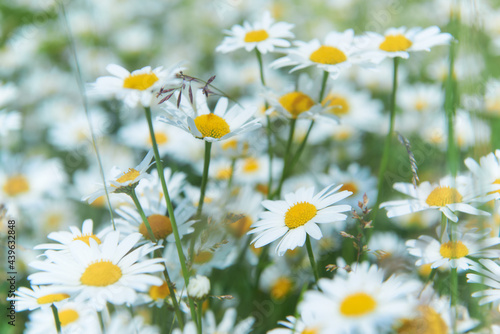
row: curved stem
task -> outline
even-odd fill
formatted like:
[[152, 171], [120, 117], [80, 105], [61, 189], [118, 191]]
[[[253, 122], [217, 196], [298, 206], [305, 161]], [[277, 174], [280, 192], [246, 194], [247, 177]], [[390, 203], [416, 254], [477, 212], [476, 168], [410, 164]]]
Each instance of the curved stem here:
[[312, 249], [312, 247], [309, 235], [307, 235], [306, 238], [306, 246], [308, 254], [312, 269], [315, 278], [315, 282], [317, 283], [319, 279], [318, 269], [317, 266]]
[[60, 334], [62, 333], [61, 324], [58, 313], [58, 311], [55, 305], [53, 304], [51, 304], [51, 308], [53, 313], [54, 318], [57, 331], [58, 334]]

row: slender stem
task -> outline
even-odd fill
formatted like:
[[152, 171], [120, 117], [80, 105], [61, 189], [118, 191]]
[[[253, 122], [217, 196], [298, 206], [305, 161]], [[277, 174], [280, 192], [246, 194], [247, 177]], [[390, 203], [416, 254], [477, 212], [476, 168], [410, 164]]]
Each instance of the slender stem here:
[[396, 109], [397, 78], [398, 74], [398, 68], [399, 58], [395, 56], [394, 60], [393, 87], [391, 97], [390, 106], [389, 129], [385, 141], [384, 149], [382, 158], [379, 170], [378, 181], [378, 189], [376, 205], [373, 209], [372, 217], [374, 221], [377, 215], [382, 198], [382, 193], [384, 182], [384, 177], [388, 166], [390, 153], [391, 149], [391, 143], [393, 135], [394, 129], [394, 124]]
[[228, 184], [227, 187], [228, 191], [230, 191], [232, 186], [234, 175], [234, 171], [237, 159], [234, 156], [231, 161], [230, 171], [230, 175], [228, 180]]
[[198, 333], [201, 334], [202, 334], [202, 318], [203, 306], [203, 302], [201, 301], [200, 300], [197, 304], [197, 320], [199, 324], [200, 324], [198, 328], [199, 328]]
[[316, 283], [318, 282], [319, 278], [318, 270], [314, 256], [313, 252], [309, 235], [307, 235], [306, 238], [306, 246], [309, 258], [314, 275]]
[[447, 161], [448, 167], [452, 176], [456, 176], [458, 168], [458, 155], [457, 148], [455, 143], [454, 126], [456, 100], [455, 87], [456, 82], [453, 78], [453, 74], [455, 55], [455, 49], [453, 41], [450, 44], [448, 77], [447, 77], [445, 93], [445, 111], [447, 122], [447, 130], [448, 134], [447, 143]]
[[309, 127], [307, 132], [297, 151], [293, 157], [290, 163], [290, 165], [288, 169], [288, 173], [290, 173], [295, 165], [299, 160], [302, 153], [306, 145], [309, 136], [315, 123], [315, 120], [312, 120]]
[[[166, 267], [163, 272], [167, 285], [169, 289], [170, 296], [172, 300], [172, 304], [174, 308], [176, 316], [178, 319], [180, 327], [183, 329], [183, 324], [182, 315], [177, 299], [176, 299], [174, 286], [171, 280]], [[130, 194], [142, 219], [142, 220], [146, 227], [150, 238], [155, 245], [158, 244], [148, 220], [140, 202], [134, 189]], [[155, 250], [154, 253], [156, 258], [162, 258], [162, 255], [159, 250]]]
[[58, 311], [55, 305], [53, 304], [51, 304], [51, 308], [53, 313], [54, 318], [57, 331], [58, 334], [60, 334], [62, 333], [61, 324], [58, 313]]
[[255, 49], [257, 58], [259, 65], [260, 72], [260, 76], [261, 82], [263, 86], [266, 86], [264, 75], [263, 66], [262, 56], [260, 52], [256, 47]]
[[[457, 306], [459, 297], [458, 292], [458, 278], [457, 267], [451, 268], [450, 277], [450, 285], [451, 305], [453, 312], [452, 327], [452, 331], [454, 334], [457, 333]], [[455, 242], [455, 237], [453, 229], [454, 229], [454, 225], [449, 223], [449, 238], [451, 243]]]
[[[151, 111], [149, 107], [145, 107], [145, 113], [150, 133], [156, 164], [157, 169], [166, 203], [168, 213], [171, 223], [180, 264], [186, 288], [189, 283], [189, 271], [188, 273], [186, 262], [181, 243], [178, 228], [176, 221], [173, 206], [168, 191], [164, 175], [164, 171], [160, 156], [152, 122]], [[196, 320], [195, 308], [193, 300], [188, 295], [188, 300], [192, 318]], [[198, 326], [197, 322], [195, 321], [196, 325]]]
[[322, 84], [319, 96], [319, 101], [320, 105], [322, 103], [325, 91], [327, 82], [328, 81], [329, 73], [326, 71], [323, 72]]
[[276, 191], [273, 195], [274, 195], [279, 197], [281, 195], [281, 191], [283, 183], [287, 175], [288, 167], [290, 156], [290, 150], [292, 145], [293, 139], [296, 123], [297, 120], [294, 118], [295, 119], [291, 119], [289, 136], [285, 152], [284, 159], [284, 164], [282, 173], [277, 190]]
[[443, 214], [442, 213], [441, 219], [441, 223], [440, 228], [441, 226], [440, 238], [441, 243], [443, 240], [444, 234], [446, 233], [447, 225], [447, 217]]
[[207, 141], [205, 141], [205, 146], [204, 165], [200, 194], [197, 211], [197, 218], [201, 217], [204, 201], [207, 183], [208, 183], [208, 175], [211, 156], [211, 151], [212, 143]]

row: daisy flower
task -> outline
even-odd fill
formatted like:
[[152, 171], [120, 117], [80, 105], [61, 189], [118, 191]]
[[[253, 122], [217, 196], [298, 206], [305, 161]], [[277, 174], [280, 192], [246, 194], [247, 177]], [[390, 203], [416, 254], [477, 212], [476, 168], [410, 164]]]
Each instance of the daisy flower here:
[[34, 261], [29, 265], [40, 271], [33, 274], [28, 277], [32, 284], [43, 285], [52, 284], [69, 290], [76, 295], [74, 300], [79, 302], [90, 301], [100, 312], [108, 302], [119, 305], [132, 303], [136, 300], [137, 291], [146, 292], [150, 285], [161, 285], [162, 279], [149, 274], [162, 271], [164, 260], [159, 258], [145, 260], [144, 258], [159, 247], [154, 247], [149, 244], [133, 249], [141, 237], [139, 233], [130, 234], [119, 243], [119, 231], [109, 233], [100, 246], [93, 238], [89, 238], [90, 246], [83, 242], [74, 242], [69, 245], [69, 254], [50, 250], [45, 252], [48, 261]]
[[115, 167], [110, 171], [114, 175], [111, 181], [103, 187], [89, 195], [82, 198], [83, 201], [88, 201], [89, 204], [93, 203], [97, 198], [105, 195], [104, 187], [106, 187], [108, 193], [126, 193], [137, 186], [141, 179], [151, 177], [146, 171], [152, 164], [153, 152], [151, 149], [139, 165], [124, 172]]
[[325, 188], [314, 196], [314, 187], [308, 188], [301, 188], [294, 193], [285, 194], [285, 200], [272, 201], [268, 200], [263, 201], [262, 204], [268, 211], [261, 213], [259, 221], [252, 225], [253, 229], [247, 234], [257, 234], [252, 242], [258, 248], [266, 245], [280, 238], [282, 238], [276, 248], [277, 253], [281, 256], [289, 249], [293, 250], [298, 246], [303, 246], [308, 235], [317, 240], [321, 239], [323, 235], [317, 224], [329, 223], [346, 220], [347, 216], [340, 213], [352, 210], [350, 205], [339, 205], [333, 206], [333, 204], [347, 197], [353, 193], [346, 190], [336, 193], [343, 185], [335, 187], [333, 185]]
[[370, 266], [368, 262], [363, 262], [352, 273], [337, 275], [332, 279], [319, 279], [318, 286], [322, 291], [306, 291], [303, 301], [299, 305], [299, 311], [304, 322], [310, 326], [316, 324], [318, 334], [346, 333], [362, 333], [367, 334], [384, 333], [389, 330], [396, 320], [409, 315], [412, 309], [408, 296], [419, 288], [419, 283], [400, 276], [393, 275], [384, 281], [384, 272], [375, 265]]
[[409, 52], [420, 51], [430, 51], [430, 48], [437, 45], [443, 45], [447, 44], [451, 41], [452, 37], [449, 33], [441, 33], [440, 28], [436, 26], [432, 26], [424, 29], [417, 27], [409, 29], [405, 27], [395, 28], [390, 28], [382, 35], [372, 32], [367, 32], [364, 42], [368, 44], [366, 49], [372, 51], [367, 53], [375, 62], [379, 63], [387, 57], [393, 58], [400, 57], [405, 59], [409, 57]]
[[175, 65], [165, 71], [162, 66], [152, 69], [150, 65], [131, 72], [120, 66], [115, 64], [110, 64], [105, 69], [114, 76], [107, 76], [99, 77], [96, 82], [90, 85], [89, 93], [97, 95], [110, 95], [115, 96], [119, 99], [124, 101], [126, 105], [132, 108], [141, 105], [145, 107], [149, 107], [154, 94], [161, 87], [165, 85], [172, 85], [176, 84], [176, 73], [184, 69], [178, 66], [180, 65]]
[[216, 49], [217, 52], [227, 53], [242, 48], [249, 52], [256, 48], [260, 53], [264, 54], [268, 52], [273, 52], [275, 47], [289, 47], [291, 43], [283, 38], [294, 38], [294, 34], [290, 31], [295, 25], [284, 22], [275, 22], [267, 10], [263, 15], [261, 20], [254, 23], [253, 25], [246, 21], [242, 25], [234, 25], [230, 31], [225, 31], [228, 35]]
[[295, 66], [289, 71], [291, 72], [313, 66], [330, 73], [331, 78], [336, 79], [339, 75], [341, 71], [350, 67], [355, 63], [367, 62], [369, 60], [366, 56], [362, 58], [355, 53], [359, 53], [359, 48], [355, 46], [357, 38], [354, 35], [354, 30], [350, 29], [343, 32], [329, 32], [326, 36], [322, 44], [317, 38], [309, 42], [298, 41], [294, 42], [297, 48], [287, 50], [287, 55], [274, 61], [269, 65], [273, 68], [279, 68], [289, 66]]
[[55, 286], [38, 286], [34, 285], [31, 289], [24, 287], [20, 287], [15, 293], [16, 297], [6, 299], [15, 301], [16, 311], [19, 312], [27, 310], [31, 311], [40, 308], [49, 308], [53, 304], [57, 307], [65, 302], [71, 296], [65, 290]]
[[[236, 324], [237, 313], [234, 308], [228, 308], [225, 312], [221, 321], [218, 325], [214, 315], [211, 310], [207, 311], [203, 320], [202, 319], [203, 327], [203, 331], [209, 334], [225, 333], [240, 334], [247, 334], [251, 332], [253, 323], [255, 322], [254, 318], [250, 317], [243, 320]], [[184, 332], [178, 329], [173, 330], [173, 334], [195, 334], [197, 333], [195, 324], [193, 322], [189, 322], [184, 328]]]
[[50, 233], [47, 237], [55, 241], [59, 242], [59, 244], [41, 244], [34, 247], [34, 249], [44, 249], [63, 250], [67, 250], [70, 244], [74, 241], [79, 240], [83, 241], [90, 246], [89, 238], [93, 238], [99, 245], [106, 234], [110, 231], [111, 227], [103, 229], [100, 233], [94, 234], [93, 231], [93, 221], [90, 219], [88, 219], [83, 222], [81, 230], [74, 226], [70, 226], [69, 228], [71, 232], [62, 231], [60, 232], [54, 232]]
[[277, 323], [287, 328], [277, 328], [267, 332], [267, 334], [314, 334], [318, 333], [319, 327], [310, 327], [305, 324], [302, 319], [292, 316], [288, 316], [285, 318], [289, 321], [280, 321]]
[[485, 187], [498, 186], [500, 189], [500, 150], [496, 150], [496, 151], [489, 154], [480, 158], [479, 163], [470, 157], [465, 160], [465, 164], [471, 172], [474, 178], [477, 182], [479, 184], [478, 187]]
[[219, 141], [228, 139], [236, 135], [251, 131], [262, 126], [256, 119], [250, 120], [256, 111], [255, 107], [242, 109], [239, 105], [235, 105], [228, 110], [228, 99], [224, 97], [220, 97], [212, 113], [207, 104], [206, 97], [201, 90], [198, 90], [196, 96], [196, 108], [187, 102], [181, 104], [180, 109], [177, 109], [171, 102], [167, 101], [165, 109], [167, 116], [160, 116], [158, 120], [175, 126], [191, 134], [196, 138], [206, 141], [211, 142]]
[[460, 271], [466, 270], [475, 265], [476, 261], [472, 258], [495, 258], [500, 256], [500, 250], [496, 249], [488, 249], [491, 247], [500, 244], [500, 238], [496, 237], [489, 237], [490, 230], [479, 231], [475, 229], [461, 230], [463, 231], [455, 231], [452, 242], [446, 233], [445, 233], [441, 242], [427, 235], [421, 235], [418, 239], [408, 240], [406, 245], [410, 254], [419, 258], [416, 262], [417, 267], [427, 264], [431, 264], [431, 268], [438, 268], [443, 266], [447, 269], [452, 268], [456, 268]]
[[492, 260], [488, 259], [480, 259], [479, 261], [481, 265], [477, 264], [474, 264], [471, 269], [478, 273], [469, 273], [466, 275], [468, 279], [467, 283], [474, 283], [486, 285], [490, 289], [474, 292], [471, 297], [482, 297], [479, 301], [479, 305], [483, 305], [489, 303], [495, 302], [495, 305], [499, 299], [500, 301], [500, 265], [496, 262]]
[[428, 182], [423, 182], [415, 188], [413, 184], [409, 183], [394, 183], [393, 188], [413, 198], [409, 199], [385, 202], [380, 205], [381, 208], [387, 208], [387, 216], [390, 218], [419, 211], [436, 209], [442, 212], [446, 217], [454, 222], [458, 222], [458, 217], [454, 214], [457, 211], [475, 215], [490, 215], [490, 213], [477, 209], [468, 203], [483, 203], [499, 197], [499, 193], [488, 194], [488, 192], [497, 190], [498, 186], [494, 185], [487, 188], [485, 187], [479, 191], [474, 187], [470, 178], [465, 176], [458, 176], [455, 181], [451, 176], [447, 176], [439, 181], [439, 184], [432, 184]]

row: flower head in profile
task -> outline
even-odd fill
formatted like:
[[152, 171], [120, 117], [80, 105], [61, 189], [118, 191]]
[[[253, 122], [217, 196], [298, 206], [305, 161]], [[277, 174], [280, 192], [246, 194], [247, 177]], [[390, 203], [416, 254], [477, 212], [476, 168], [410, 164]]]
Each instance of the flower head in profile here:
[[28, 277], [32, 284], [41, 285], [52, 285], [67, 289], [75, 295], [75, 301], [79, 302], [88, 301], [95, 305], [97, 310], [102, 310], [108, 302], [119, 305], [125, 303], [130, 304], [135, 301], [138, 291], [143, 292], [147, 291], [150, 285], [161, 285], [163, 280], [150, 274], [164, 270], [163, 259], [158, 258], [150, 259], [143, 259], [157, 248], [148, 244], [134, 249], [142, 234], [137, 233], [131, 234], [119, 242], [119, 231], [109, 233], [100, 246], [93, 238], [88, 239], [90, 246], [83, 241], [73, 242], [69, 247], [69, 254], [50, 250], [45, 252], [47, 261], [34, 261], [29, 265], [40, 271], [33, 274]]
[[31, 289], [24, 287], [20, 287], [15, 293], [15, 298], [9, 298], [6, 300], [15, 300], [16, 312], [27, 310], [31, 311], [40, 308], [49, 308], [53, 304], [57, 307], [67, 301], [70, 296], [67, 291], [56, 286], [40, 286], [34, 285]]
[[430, 48], [437, 45], [443, 45], [448, 44], [451, 40], [453, 36], [448, 33], [441, 33], [440, 28], [436, 26], [432, 26], [425, 29], [417, 27], [409, 29], [405, 27], [395, 28], [391, 28], [385, 31], [384, 35], [372, 32], [367, 32], [365, 38], [368, 54], [378, 63], [388, 57], [393, 58], [397, 57], [404, 58], [409, 58], [409, 52], [422, 51], [430, 51]]
[[256, 48], [260, 52], [264, 54], [268, 52], [273, 52], [275, 47], [290, 47], [290, 42], [283, 38], [293, 38], [294, 34], [290, 31], [295, 25], [284, 22], [277, 22], [275, 23], [270, 13], [266, 11], [263, 15], [261, 20], [251, 24], [249, 22], [245, 21], [242, 26], [238, 25], [233, 26], [230, 31], [225, 31], [229, 36], [225, 37], [221, 45], [216, 48], [216, 51], [226, 53], [242, 48], [249, 52]]
[[294, 42], [297, 48], [287, 50], [287, 55], [274, 61], [270, 66], [274, 68], [279, 68], [289, 66], [294, 66], [290, 72], [314, 66], [329, 73], [333, 79], [337, 78], [341, 71], [352, 66], [355, 63], [369, 62], [366, 56], [360, 58], [359, 49], [356, 45], [356, 38], [352, 29], [341, 32], [331, 32], [326, 35], [323, 43], [316, 38], [309, 42], [298, 41]]
[[416, 187], [410, 183], [396, 183], [392, 186], [398, 191], [411, 197], [412, 198], [385, 202], [380, 205], [381, 208], [387, 208], [387, 216], [390, 218], [425, 210], [439, 210], [450, 220], [457, 223], [458, 219], [455, 213], [457, 211], [475, 215], [490, 215], [489, 213], [478, 209], [468, 203], [483, 203], [498, 198], [500, 194], [496, 193], [487, 193], [498, 189], [498, 185], [492, 185], [488, 187], [481, 187], [481, 189], [477, 189], [470, 178], [466, 176], [459, 176], [455, 179], [449, 176], [440, 180], [438, 184], [432, 184], [426, 181]]
[[104, 187], [106, 187], [108, 193], [127, 193], [137, 186], [141, 179], [150, 177], [146, 170], [151, 166], [152, 162], [151, 161], [153, 157], [153, 152], [151, 149], [140, 164], [133, 168], [129, 168], [129, 170], [125, 172], [121, 171], [116, 167], [113, 168], [111, 172], [114, 175], [111, 181], [100, 189], [91, 194], [84, 197], [82, 199], [90, 204], [100, 197], [105, 195], [105, 191]]
[[201, 90], [197, 90], [195, 106], [185, 101], [189, 99], [182, 99], [179, 109], [167, 100], [165, 110], [168, 115], [159, 117], [159, 120], [178, 127], [183, 130], [191, 134], [196, 138], [206, 141], [211, 142], [219, 141], [228, 139], [236, 135], [251, 131], [262, 126], [256, 119], [251, 119], [257, 108], [242, 108], [238, 104], [228, 109], [228, 99], [224, 97], [219, 98], [214, 110], [210, 110], [207, 103], [206, 97]]
[[105, 69], [113, 76], [107, 76], [99, 77], [96, 82], [90, 85], [89, 93], [96, 95], [107, 95], [114, 96], [119, 99], [124, 101], [126, 105], [132, 108], [141, 105], [145, 107], [149, 107], [154, 94], [161, 87], [167, 85], [173, 85], [177, 83], [176, 74], [183, 69], [177, 64], [166, 70], [161, 67], [153, 69], [149, 65], [138, 70], [131, 72], [120, 66], [115, 64], [110, 64]]
[[340, 212], [351, 211], [351, 205], [332, 205], [335, 203], [347, 197], [353, 193], [346, 190], [336, 193], [343, 185], [336, 186], [328, 186], [314, 196], [314, 187], [310, 188], [301, 188], [294, 193], [285, 194], [285, 200], [272, 201], [268, 200], [263, 201], [262, 205], [270, 211], [263, 212], [260, 216], [260, 220], [252, 225], [253, 229], [248, 232], [248, 234], [258, 234], [251, 243], [255, 243], [256, 248], [264, 246], [280, 238], [281, 238], [276, 250], [281, 257], [288, 249], [294, 250], [297, 246], [303, 246], [308, 235], [317, 240], [321, 239], [323, 235], [317, 224], [331, 223], [344, 220], [348, 217]]

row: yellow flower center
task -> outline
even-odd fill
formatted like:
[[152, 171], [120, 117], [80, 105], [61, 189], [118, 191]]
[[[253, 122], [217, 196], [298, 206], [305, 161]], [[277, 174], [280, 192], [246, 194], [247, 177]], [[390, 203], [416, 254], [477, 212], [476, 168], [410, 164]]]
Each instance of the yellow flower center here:
[[244, 163], [242, 168], [244, 173], [248, 173], [249, 174], [255, 172], [259, 170], [259, 161], [255, 158], [251, 157], [244, 160]]
[[50, 294], [37, 298], [37, 303], [40, 304], [53, 304], [53, 303], [61, 301], [70, 297], [68, 294], [62, 293], [56, 293], [54, 294]]
[[209, 251], [202, 251], [195, 255], [193, 262], [197, 264], [201, 264], [209, 262], [213, 257], [213, 253]]
[[306, 328], [299, 334], [315, 334], [319, 333], [319, 330], [316, 328]]
[[[166, 144], [169, 140], [168, 136], [164, 133], [160, 132], [156, 133], [155, 134], [155, 139], [157, 144], [160, 145]], [[152, 145], [151, 137], [149, 136], [148, 135], [147, 141], [149, 145]]]
[[64, 218], [63, 218], [62, 214], [58, 213], [51, 213], [53, 214], [49, 214], [46, 218], [45, 223], [46, 226], [52, 228], [53, 230], [56, 229], [61, 226], [62, 223]]
[[297, 118], [301, 113], [309, 110], [314, 105], [314, 101], [307, 95], [298, 91], [294, 91], [286, 94], [282, 96], [279, 100], [279, 102], [283, 108], [291, 114], [293, 118]]
[[236, 150], [237, 148], [238, 143], [236, 139], [235, 138], [231, 138], [231, 139], [225, 141], [221, 146], [223, 150], [230, 150], [228, 149]]
[[85, 270], [80, 279], [80, 281], [83, 285], [103, 287], [111, 285], [117, 282], [122, 276], [122, 272], [119, 266], [115, 265], [111, 261], [107, 260], [100, 260], [99, 262], [95, 262], [90, 264]]
[[168, 297], [170, 294], [168, 286], [166, 282], [159, 286], [151, 286], [150, 290], [149, 291], [149, 296], [154, 300], [162, 300]]
[[355, 196], [358, 191], [358, 188], [356, 184], [353, 182], [347, 182], [345, 183], [344, 183], [342, 187], [341, 187], [339, 191], [345, 191], [343, 190], [351, 191]]
[[141, 173], [133, 168], [129, 168], [129, 170], [128, 172], [124, 172], [122, 176], [119, 177], [116, 181], [120, 183], [124, 183], [128, 181], [134, 181], [140, 174]]
[[125, 77], [123, 84], [123, 88], [133, 89], [140, 90], [145, 90], [151, 87], [156, 82], [159, 80], [155, 73], [145, 73], [143, 74], [129, 75], [126, 79]]
[[363, 316], [370, 313], [374, 311], [377, 305], [377, 303], [372, 296], [364, 292], [360, 292], [349, 295], [341, 302], [340, 307], [340, 312], [345, 316], [352, 317], [356, 317]]
[[73, 241], [78, 240], [84, 241], [86, 244], [90, 246], [90, 244], [89, 239], [91, 238], [97, 242], [97, 244], [101, 244], [101, 243], [100, 239], [96, 236], [92, 234], [87, 234], [83, 235], [73, 238]]
[[207, 114], [201, 115], [194, 119], [194, 123], [201, 134], [202, 134], [203, 138], [208, 137], [219, 139], [230, 132], [230, 128], [226, 121], [223, 118], [211, 113]]
[[426, 203], [431, 206], [438, 206], [442, 207], [449, 204], [458, 203], [462, 202], [462, 195], [454, 188], [447, 186], [439, 186], [434, 189], [428, 196], [426, 200]]
[[99, 197], [95, 200], [90, 205], [94, 207], [103, 207], [105, 205], [106, 201], [106, 199], [104, 195]]
[[500, 98], [496, 97], [498, 98], [489, 98], [485, 100], [485, 107], [486, 111], [491, 112], [496, 112], [496, 113], [500, 112]]
[[338, 116], [340, 116], [348, 114], [350, 110], [350, 106], [348, 100], [343, 97], [339, 95], [331, 94], [330, 94], [323, 100], [322, 104], [323, 106], [327, 106], [327, 111], [334, 114]]
[[384, 51], [391, 52], [405, 51], [406, 50], [412, 45], [412, 42], [405, 37], [405, 36], [401, 34], [396, 34], [398, 35], [389, 35], [385, 36], [385, 40], [379, 45], [379, 48]]
[[347, 57], [344, 52], [335, 47], [329, 46], [325, 46], [321, 46], [315, 51], [310, 55], [309, 59], [314, 62], [323, 64], [332, 65], [338, 64], [346, 61]]
[[256, 30], [250, 31], [245, 35], [244, 42], [249, 43], [256, 42], [260, 42], [266, 40], [269, 36], [269, 35], [266, 30], [262, 29], [260, 30]]
[[413, 319], [403, 319], [401, 327], [397, 331], [398, 334], [412, 334], [416, 333], [421, 334], [448, 334], [448, 328], [445, 322], [439, 314], [434, 309], [429, 306], [419, 306], [418, 309], [419, 313], [417, 317]]
[[429, 104], [426, 100], [420, 99], [418, 99], [415, 103], [415, 109], [418, 111], [422, 111], [428, 108]]
[[22, 175], [18, 174], [12, 176], [8, 178], [3, 187], [3, 191], [10, 197], [18, 196], [19, 195], [27, 192], [30, 190], [30, 186], [28, 181], [26, 177]]
[[285, 277], [279, 277], [274, 283], [271, 288], [270, 295], [271, 293], [272, 298], [279, 300], [287, 296], [292, 289], [293, 285], [292, 281], [289, 279]]
[[[171, 222], [169, 217], [163, 215], [157, 214], [153, 214], [147, 218], [148, 221], [152, 230], [153, 234], [156, 239], [163, 239], [170, 235], [173, 231]], [[150, 239], [150, 237], [146, 226], [143, 221], [139, 227], [139, 231], [146, 239]]]
[[423, 278], [427, 278], [431, 274], [432, 268], [432, 264], [428, 263], [430, 264], [424, 264], [417, 268], [419, 275], [423, 277]]
[[460, 241], [450, 241], [441, 245], [440, 249], [440, 253], [444, 258], [455, 259], [461, 258], [466, 256], [470, 253], [469, 252], [468, 248]]
[[234, 223], [229, 224], [230, 230], [234, 236], [240, 238], [247, 233], [250, 229], [251, 224], [253, 223], [252, 219], [248, 216], [245, 215]]
[[226, 180], [230, 178], [232, 173], [232, 168], [230, 167], [226, 167], [228, 168], [221, 168], [218, 170], [217, 171], [216, 175], [216, 179], [222, 180]]
[[285, 214], [285, 223], [288, 228], [293, 229], [304, 225], [317, 215], [317, 210], [315, 206], [307, 202], [300, 202], [289, 208]]
[[66, 310], [59, 311], [58, 314], [61, 325], [63, 327], [78, 320], [79, 316], [78, 312], [72, 309], [64, 309]]

